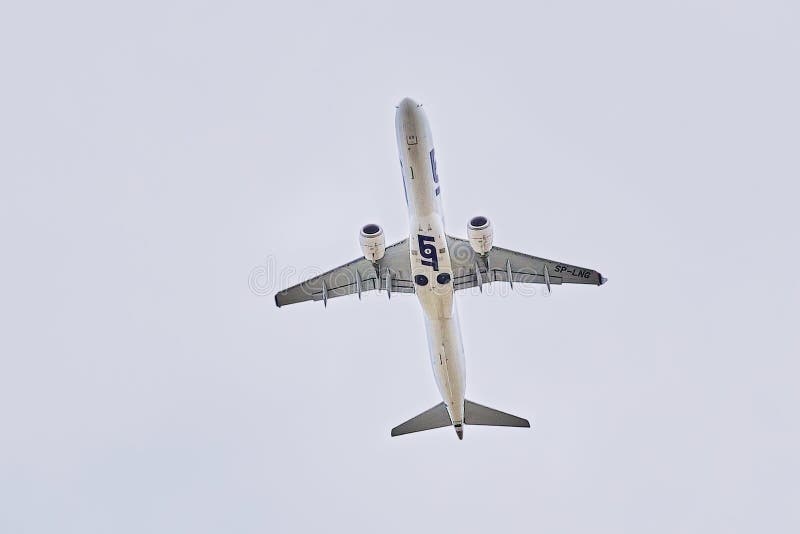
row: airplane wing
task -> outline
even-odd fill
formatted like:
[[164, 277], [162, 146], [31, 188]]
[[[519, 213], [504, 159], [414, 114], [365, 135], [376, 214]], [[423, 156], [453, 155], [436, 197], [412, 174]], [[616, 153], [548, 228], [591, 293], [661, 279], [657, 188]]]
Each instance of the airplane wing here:
[[357, 293], [360, 299], [362, 293], [367, 291], [385, 289], [391, 299], [391, 293], [414, 293], [415, 289], [412, 281], [408, 239], [405, 239], [386, 248], [384, 256], [374, 264], [363, 257], [331, 270], [275, 294], [276, 306], [282, 306], [310, 300], [317, 301], [321, 300], [327, 305], [327, 299]]
[[546, 284], [549, 290], [550, 284], [564, 284], [568, 283], [602, 285], [607, 280], [598, 272], [590, 269], [529, 255], [494, 246], [485, 256], [475, 253], [467, 240], [448, 236], [448, 245], [450, 249], [454, 287], [456, 291], [481, 286], [485, 283], [500, 281], [515, 283], [527, 283]]

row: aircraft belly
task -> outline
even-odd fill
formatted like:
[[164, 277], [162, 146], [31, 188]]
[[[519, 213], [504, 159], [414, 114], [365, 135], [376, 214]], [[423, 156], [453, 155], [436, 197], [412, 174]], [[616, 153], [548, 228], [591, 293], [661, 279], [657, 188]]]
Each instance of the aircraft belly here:
[[457, 314], [453, 314], [450, 318], [433, 319], [426, 317], [426, 326], [431, 362], [435, 380], [440, 393], [454, 422], [463, 422], [463, 410], [465, 390], [465, 364]]
[[396, 118], [397, 141], [410, 217], [410, 230], [409, 247], [411, 268], [417, 297], [423, 310], [430, 355], [435, 381], [453, 422], [462, 423], [464, 419], [465, 367], [458, 317], [454, 304], [453, 273], [441, 209], [439, 178], [436, 172], [432, 137], [427, 119], [420, 106], [409, 100], [404, 100], [398, 107]]

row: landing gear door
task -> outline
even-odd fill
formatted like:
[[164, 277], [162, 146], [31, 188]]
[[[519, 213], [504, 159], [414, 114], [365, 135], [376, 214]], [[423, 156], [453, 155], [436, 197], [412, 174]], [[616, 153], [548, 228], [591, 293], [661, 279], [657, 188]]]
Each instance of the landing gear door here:
[[418, 143], [417, 130], [415, 122], [413, 120], [404, 121], [403, 127], [405, 135], [407, 145], [415, 145]]

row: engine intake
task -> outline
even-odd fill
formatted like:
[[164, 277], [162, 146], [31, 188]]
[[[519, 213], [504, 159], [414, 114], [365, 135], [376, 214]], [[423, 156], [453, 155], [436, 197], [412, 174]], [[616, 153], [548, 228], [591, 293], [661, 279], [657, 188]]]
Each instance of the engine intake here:
[[482, 255], [486, 254], [491, 250], [493, 241], [493, 231], [491, 223], [487, 217], [483, 216], [476, 216], [470, 219], [467, 228], [467, 232], [470, 245], [475, 252]]
[[374, 263], [383, 258], [385, 251], [385, 238], [383, 230], [379, 225], [370, 223], [364, 226], [361, 230], [359, 236], [359, 243], [365, 258]]

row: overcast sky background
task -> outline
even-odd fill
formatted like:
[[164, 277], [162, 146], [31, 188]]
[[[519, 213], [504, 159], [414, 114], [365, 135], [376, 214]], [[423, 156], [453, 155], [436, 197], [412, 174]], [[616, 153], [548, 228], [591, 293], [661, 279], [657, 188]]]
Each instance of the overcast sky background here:
[[[800, 171], [800, 10], [794, 2], [705, 1], [678, 2], [592, 1], [466, 4], [462, 2], [351, 3], [233, 2], [16, 2], [0, 7], [0, 529], [3, 533], [407, 532], [447, 529], [459, 532], [791, 532], [800, 530], [798, 202]], [[431, 120], [449, 232], [464, 236], [467, 218], [483, 213], [493, 220], [497, 245], [598, 269], [611, 280], [604, 287], [554, 287], [553, 295], [458, 295], [467, 361], [467, 398], [532, 419], [532, 431], [468, 427], [461, 443], [450, 428], [390, 439], [390, 428], [439, 402], [429, 363], [419, 305], [412, 295], [377, 295], [276, 309], [271, 293], [307, 267], [329, 268], [358, 257], [357, 232], [363, 223], [378, 222], [392, 243], [408, 233], [393, 125], [395, 106], [406, 95], [423, 103]], [[251, 272], [257, 276], [265, 297], [250, 290]]]

